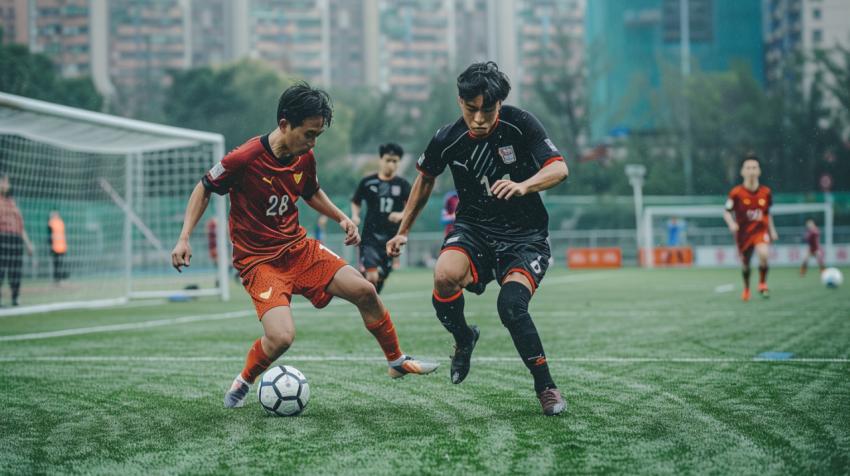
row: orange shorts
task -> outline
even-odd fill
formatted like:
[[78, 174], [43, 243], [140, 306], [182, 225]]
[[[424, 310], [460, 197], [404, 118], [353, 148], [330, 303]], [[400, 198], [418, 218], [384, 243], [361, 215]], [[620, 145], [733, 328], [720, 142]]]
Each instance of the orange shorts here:
[[312, 239], [304, 239], [275, 259], [258, 265], [243, 276], [243, 285], [251, 296], [260, 319], [270, 309], [280, 306], [289, 306], [292, 294], [299, 294], [311, 301], [316, 308], [322, 308], [328, 305], [333, 296], [324, 292], [339, 269], [349, 264], [327, 248], [320, 242]]
[[760, 231], [742, 236], [737, 238], [739, 253], [743, 255], [759, 244], [770, 244], [771, 242], [768, 231]]

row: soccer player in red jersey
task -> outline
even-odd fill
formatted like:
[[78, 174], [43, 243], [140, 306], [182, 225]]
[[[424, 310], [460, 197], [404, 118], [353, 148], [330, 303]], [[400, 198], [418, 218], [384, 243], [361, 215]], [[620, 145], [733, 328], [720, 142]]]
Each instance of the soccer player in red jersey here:
[[773, 203], [770, 189], [758, 183], [761, 172], [759, 159], [753, 155], [748, 155], [742, 163], [741, 172], [743, 184], [736, 187], [729, 194], [724, 213], [724, 218], [730, 230], [735, 236], [737, 246], [742, 258], [742, 269], [744, 284], [742, 300], [747, 302], [750, 298], [749, 278], [750, 274], [750, 260], [755, 250], [759, 260], [759, 274], [760, 278], [758, 288], [764, 298], [770, 297], [766, 279], [768, 269], [769, 247], [771, 240], [776, 241], [778, 237], [769, 209]]
[[824, 263], [824, 256], [823, 251], [819, 244], [820, 232], [813, 219], [810, 219], [805, 223], [808, 230], [804, 235], [804, 239], [809, 244], [809, 249], [807, 254], [803, 261], [799, 274], [801, 275], [805, 275], [807, 270], [807, 265], [810, 258], [814, 256], [816, 258], [821, 272], [823, 272], [825, 268]]
[[378, 341], [388, 360], [390, 376], [398, 378], [410, 373], [424, 374], [434, 371], [439, 363], [414, 359], [401, 353], [393, 324], [373, 285], [361, 276], [359, 272], [318, 241], [306, 238], [306, 231], [299, 225], [297, 203], [300, 197], [313, 209], [338, 222], [346, 234], [345, 245], [354, 245], [360, 240], [356, 225], [331, 202], [319, 185], [313, 148], [319, 136], [332, 121], [332, 107], [328, 94], [302, 82], [286, 89], [280, 98], [277, 112], [278, 126], [269, 134], [254, 138], [229, 153], [204, 176], [191, 194], [181, 235], [172, 255], [172, 264], [179, 272], [182, 266], [189, 266], [192, 253], [188, 238], [209, 204], [211, 193], [229, 194], [231, 206], [229, 229], [234, 248], [233, 263], [253, 301], [265, 333], [250, 349], [245, 367], [225, 396], [225, 405], [229, 408], [241, 407], [255, 379], [291, 346], [295, 333], [290, 303], [291, 294], [302, 294], [318, 308], [324, 308], [335, 295], [357, 305], [365, 324]]

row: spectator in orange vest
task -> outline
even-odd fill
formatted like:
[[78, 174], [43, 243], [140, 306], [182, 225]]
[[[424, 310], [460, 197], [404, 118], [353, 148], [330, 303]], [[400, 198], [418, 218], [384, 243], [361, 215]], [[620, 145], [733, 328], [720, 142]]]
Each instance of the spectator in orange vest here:
[[65, 225], [58, 210], [55, 209], [50, 212], [48, 224], [48, 232], [50, 251], [53, 261], [53, 269], [54, 283], [58, 286], [61, 280], [67, 277], [62, 268], [62, 259], [67, 251], [67, 242], [65, 230]]
[[5, 173], [0, 180], [0, 284], [8, 271], [12, 298], [12, 305], [17, 307], [21, 283], [22, 255], [24, 248], [31, 256], [34, 251], [33, 245], [29, 240], [25, 230], [21, 212], [12, 198], [9, 176]]

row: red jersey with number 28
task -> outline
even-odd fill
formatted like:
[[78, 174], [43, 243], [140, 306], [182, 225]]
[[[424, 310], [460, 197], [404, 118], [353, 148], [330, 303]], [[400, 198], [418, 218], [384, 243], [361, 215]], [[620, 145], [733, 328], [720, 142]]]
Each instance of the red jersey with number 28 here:
[[229, 222], [230, 237], [234, 247], [233, 265], [242, 275], [259, 264], [273, 260], [306, 236], [306, 231], [299, 224], [296, 202], [301, 196], [308, 201], [319, 189], [314, 155], [312, 151], [300, 156], [282, 159], [275, 158], [268, 141], [268, 135], [252, 139], [229, 153], [203, 177], [202, 182], [205, 188], [220, 195], [229, 194], [231, 207]]
[[770, 188], [760, 185], [756, 191], [751, 191], [740, 184], [730, 192], [726, 205], [726, 209], [734, 214], [736, 222], [739, 226], [738, 237], [739, 244], [743, 244], [755, 235], [768, 232], [769, 214], [769, 208], [773, 204]]

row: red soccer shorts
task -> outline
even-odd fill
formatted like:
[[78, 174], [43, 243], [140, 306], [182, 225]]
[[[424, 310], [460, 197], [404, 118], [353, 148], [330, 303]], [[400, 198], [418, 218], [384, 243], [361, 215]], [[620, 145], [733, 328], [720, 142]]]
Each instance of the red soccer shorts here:
[[316, 308], [322, 308], [328, 305], [333, 296], [324, 292], [339, 269], [348, 264], [337, 255], [325, 247], [322, 243], [312, 239], [304, 239], [278, 257], [258, 265], [243, 276], [243, 285], [251, 296], [260, 319], [270, 309], [280, 306], [289, 306], [292, 294], [304, 295]]
[[754, 247], [760, 244], [770, 244], [770, 236], [766, 230], [759, 230], [759, 231], [738, 237], [737, 241], [739, 252], [743, 257], [748, 251], [751, 252]]

